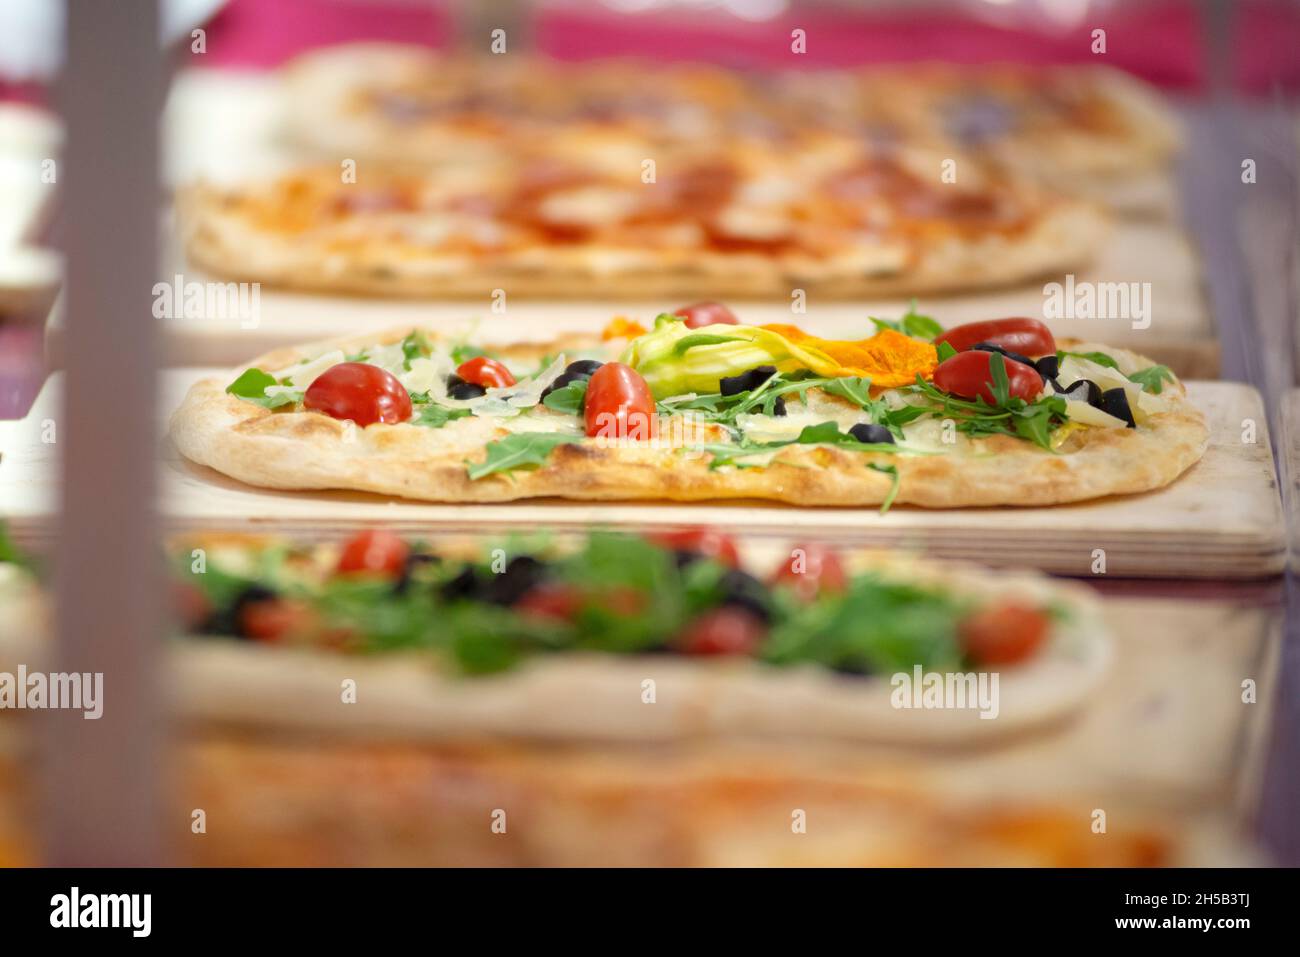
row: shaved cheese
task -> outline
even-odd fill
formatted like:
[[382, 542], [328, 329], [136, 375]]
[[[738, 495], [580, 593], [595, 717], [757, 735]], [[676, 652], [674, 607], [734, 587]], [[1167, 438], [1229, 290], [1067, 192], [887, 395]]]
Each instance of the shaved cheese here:
[[535, 411], [529, 411], [501, 422], [500, 425], [512, 432], [540, 432], [582, 435], [585, 431], [580, 419], [576, 417], [557, 413], [546, 414]]
[[1066, 356], [1061, 363], [1058, 380], [1065, 388], [1082, 379], [1089, 379], [1096, 383], [1103, 391], [1115, 388], [1124, 388], [1130, 409], [1134, 414], [1135, 419], [1140, 422], [1150, 415], [1168, 411], [1169, 403], [1164, 397], [1146, 392], [1141, 385], [1127, 378], [1122, 372], [1076, 356]]
[[[542, 392], [564, 372], [568, 364], [565, 356], [561, 354], [536, 376], [511, 386], [489, 389], [483, 399], [494, 398], [502, 399], [512, 408], [532, 408], [540, 402]], [[480, 400], [468, 400], [472, 403]]]
[[789, 441], [797, 438], [805, 427], [818, 425], [829, 421], [834, 422], [841, 431], [846, 433], [854, 425], [872, 420], [864, 413], [847, 405], [841, 410], [837, 409], [833, 412], [805, 409], [792, 402], [788, 402], [786, 416], [770, 416], [763, 414], [741, 414], [736, 417], [736, 425], [743, 431], [746, 438], [756, 442], [779, 441]]
[[310, 386], [320, 374], [333, 366], [345, 361], [344, 353], [340, 350], [334, 350], [323, 354], [305, 363], [284, 369], [272, 374], [276, 379], [281, 379], [287, 375], [291, 386], [297, 390], [304, 390]]
[[411, 373], [419, 376], [412, 381], [427, 382], [431, 398], [452, 408], [468, 409], [478, 416], [513, 417], [536, 406], [541, 400], [541, 393], [564, 372], [567, 366], [567, 359], [561, 354], [537, 376], [514, 385], [487, 389], [484, 395], [470, 399], [458, 400], [447, 396], [446, 378], [455, 371], [449, 355], [435, 355], [426, 360], [413, 360]]
[[945, 427], [943, 419], [924, 417], [902, 426], [904, 444], [911, 447], [929, 451], [946, 452], [953, 451], [958, 443], [967, 439], [952, 426]]
[[1124, 420], [1096, 408], [1083, 401], [1066, 399], [1066, 416], [1070, 421], [1086, 425], [1111, 428], [1126, 428], [1127, 424]]
[[405, 370], [405, 354], [401, 343], [393, 343], [386, 345], [372, 347], [366, 351], [366, 357], [363, 361], [384, 369], [394, 375], [399, 377]]
[[412, 392], [429, 392], [437, 398], [442, 399], [446, 393], [446, 379], [449, 372], [449, 361], [441, 361], [446, 357], [420, 357], [412, 360], [410, 370], [402, 373], [397, 376], [402, 385]]

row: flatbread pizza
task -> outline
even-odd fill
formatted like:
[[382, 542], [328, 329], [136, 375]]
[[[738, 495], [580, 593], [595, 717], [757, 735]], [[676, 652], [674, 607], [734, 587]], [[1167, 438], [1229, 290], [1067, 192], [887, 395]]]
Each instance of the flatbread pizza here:
[[453, 341], [430, 330], [407, 329], [274, 351], [229, 374], [196, 382], [171, 420], [171, 437], [184, 457], [252, 485], [282, 489], [346, 489], [435, 502], [499, 502], [540, 497], [598, 500], [764, 499], [808, 506], [921, 506], [934, 508], [1045, 505], [1160, 489], [1194, 465], [1206, 449], [1207, 424], [1170, 371], [1130, 351], [1092, 343], [1056, 342], [1045, 325], [1031, 319], [991, 320], [945, 331], [932, 319], [914, 312], [856, 341], [822, 339], [791, 325], [747, 326], [716, 302], [661, 315], [649, 331], [625, 320], [613, 322], [601, 337], [574, 335], [547, 343], [494, 345]]
[[[1010, 179], [1037, 182], [1061, 193], [1099, 201], [1128, 212], [1166, 211], [1173, 198], [1172, 168], [1182, 137], [1173, 115], [1156, 91], [1127, 73], [1100, 65], [1041, 67], [1008, 64], [968, 65], [925, 63], [793, 81], [807, 107], [817, 100], [824, 125], [847, 131], [869, 129], [877, 139], [914, 144], [977, 158]], [[828, 96], [824, 85], [834, 83], [836, 95]]]
[[177, 195], [178, 226], [190, 261], [221, 276], [307, 290], [401, 297], [487, 296], [499, 288], [512, 296], [789, 297], [794, 289], [833, 298], [959, 290], [1013, 284], [1084, 267], [1107, 235], [1105, 219], [1095, 208], [963, 165], [954, 182], [945, 177], [946, 155], [921, 149], [868, 150], [849, 140], [829, 135], [805, 137], [797, 147], [746, 144], [722, 153], [663, 155], [641, 148], [609, 154], [587, 149], [570, 156], [420, 173], [363, 163], [352, 177], [336, 164], [305, 167], [270, 179], [227, 185], [197, 182]]
[[[683, 528], [648, 537], [608, 532], [565, 538], [536, 533], [499, 540], [405, 540], [385, 530], [366, 530], [339, 544], [217, 533], [189, 534], [169, 544], [170, 593], [185, 635], [168, 650], [168, 690], [180, 716], [209, 725], [310, 733], [340, 739], [595, 741], [641, 743], [729, 738], [961, 743], [1014, 733], [1062, 719], [1081, 708], [1107, 672], [1113, 648], [1097, 606], [1087, 589], [1030, 573], [997, 572], [892, 553], [842, 552], [813, 543], [743, 548], [717, 529]], [[25, 664], [34, 670], [42, 654], [38, 631], [0, 643], [0, 665]], [[35, 594], [29, 574], [25, 593], [10, 596], [28, 603]]]
[[525, 55], [496, 57], [485, 63], [398, 44], [352, 44], [310, 52], [284, 70], [289, 138], [313, 154], [442, 167], [598, 152], [650, 155], [707, 142], [722, 150], [749, 141], [786, 148], [831, 131], [876, 148], [927, 145], [947, 156], [966, 156], [993, 164], [1006, 176], [1040, 183], [1127, 210], [1150, 210], [1170, 199], [1170, 168], [1182, 139], [1175, 119], [1156, 91], [1127, 73], [1100, 65], [1077, 66], [969, 65], [924, 63], [885, 67], [758, 74], [693, 65], [614, 60], [562, 63]]

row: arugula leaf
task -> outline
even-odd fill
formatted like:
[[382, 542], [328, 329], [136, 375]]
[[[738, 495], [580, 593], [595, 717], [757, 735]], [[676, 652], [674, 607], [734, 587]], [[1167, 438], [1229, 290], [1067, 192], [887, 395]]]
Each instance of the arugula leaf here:
[[452, 347], [451, 358], [453, 363], [458, 366], [471, 359], [487, 355], [486, 351], [476, 346], [464, 343]]
[[876, 400], [872, 399], [869, 392], [871, 379], [863, 377], [841, 377], [833, 379], [822, 386], [824, 392], [844, 398], [864, 409], [868, 409]]
[[883, 452], [895, 454], [901, 451], [894, 443], [863, 443], [849, 434], [840, 431], [837, 423], [832, 421], [804, 427], [792, 444], [827, 444], [846, 449], [867, 452]]
[[583, 377], [572, 381], [566, 385], [552, 391], [543, 399], [543, 403], [546, 407], [559, 412], [582, 416], [584, 409], [585, 397], [589, 380]]
[[302, 401], [303, 391], [296, 391], [267, 396], [264, 390], [269, 386], [280, 385], [272, 376], [261, 369], [249, 368], [226, 388], [226, 392], [269, 409], [274, 409], [289, 405], [295, 405]]
[[895, 500], [901, 484], [900, 474], [896, 465], [870, 462], [866, 464], [868, 468], [892, 476], [893, 482], [890, 490], [881, 504], [880, 514], [886, 514]]
[[898, 321], [884, 320], [874, 317], [869, 317], [870, 321], [879, 329], [887, 329], [902, 333], [913, 338], [932, 341], [944, 332], [943, 327], [932, 317], [916, 312], [917, 301], [913, 298], [907, 311]]
[[825, 597], [816, 602], [788, 605], [782, 618], [775, 623], [760, 652], [762, 658], [776, 665], [808, 661], [846, 672], [884, 674], [910, 670], [917, 664], [928, 670], [956, 669], [963, 660], [956, 634], [964, 605], [937, 589], [861, 576], [854, 579], [841, 597]]
[[766, 414], [772, 414], [776, 397], [795, 393], [805, 405], [807, 391], [816, 386], [824, 387], [835, 380], [830, 378], [809, 377], [799, 372], [787, 374], [777, 374], [770, 377], [754, 389], [725, 397], [717, 393], [695, 396], [691, 398], [672, 401], [660, 401], [656, 406], [661, 413], [669, 415], [688, 410], [701, 413], [701, 418], [726, 425], [733, 423], [738, 415], [748, 413], [760, 408]]
[[274, 377], [260, 369], [254, 367], [246, 370], [236, 380], [226, 387], [226, 393], [235, 395], [241, 398], [252, 399], [265, 398], [265, 387], [279, 384]]
[[416, 358], [422, 358], [430, 356], [432, 348], [424, 332], [417, 329], [408, 334], [402, 341], [401, 345], [404, 357], [404, 368], [409, 371], [411, 367], [412, 360]]
[[1115, 359], [1105, 353], [1097, 352], [1080, 352], [1062, 351], [1058, 350], [1057, 354], [1058, 362], [1067, 357], [1074, 357], [1086, 360], [1108, 368], [1118, 370], [1118, 365]]
[[[1163, 365], [1154, 365], [1125, 376], [1130, 380], [1139, 384], [1146, 391], [1157, 394], [1162, 392], [1164, 382], [1177, 382], [1176, 378], [1168, 367]], [[1057, 351], [1058, 362], [1068, 356], [1084, 359], [1117, 371], [1121, 371], [1116, 360], [1109, 355], [1099, 352], [1089, 352], [1085, 353], [1062, 351]]]
[[0, 563], [8, 563], [34, 571], [31, 560], [13, 540], [4, 521], [0, 519]]
[[[976, 438], [997, 434], [1006, 434], [1031, 441], [1051, 452], [1051, 430], [1065, 422], [1065, 401], [1058, 396], [1048, 396], [1029, 403], [1019, 398], [1008, 398], [999, 404], [989, 404], [982, 398], [967, 400], [944, 393], [918, 375], [912, 390], [933, 403], [925, 411], [932, 416], [953, 419], [959, 431]], [[990, 363], [993, 374], [1000, 368], [1005, 379], [1005, 366], [999, 354], [992, 353]], [[992, 389], [997, 396], [996, 382]]]
[[520, 432], [487, 444], [485, 461], [477, 463], [467, 463], [467, 473], [470, 480], [474, 481], [491, 474], [506, 472], [517, 469], [533, 469], [541, 466], [553, 450], [560, 445], [579, 442], [579, 437], [557, 433], [524, 433]]
[[1045, 449], [1051, 449], [1051, 434], [1054, 417], [1063, 417], [1065, 412], [1064, 400], [1053, 397], [1041, 403], [1028, 405], [1022, 410], [1015, 410], [1010, 421], [1017, 436], [1031, 441]]
[[941, 363], [958, 354], [956, 349], [949, 342], [943, 342], [936, 347], [938, 363]]
[[1010, 393], [1009, 380], [1006, 370], [1004, 357], [999, 353], [990, 353], [989, 363], [992, 380], [990, 390], [993, 395], [996, 406], [1003, 407], [1007, 406], [1010, 401]]
[[783, 442], [767, 444], [743, 441], [727, 444], [705, 444], [693, 447], [691, 451], [702, 451], [712, 456], [709, 465], [710, 471], [729, 466], [741, 469], [761, 467], [760, 463], [746, 463], [744, 459], [771, 452], [778, 449], [795, 443]]
[[1168, 367], [1163, 365], [1155, 365], [1145, 369], [1139, 370], [1126, 376], [1132, 381], [1141, 385], [1144, 390], [1156, 394], [1161, 394], [1164, 381], [1177, 382], [1176, 378]]
[[470, 416], [474, 413], [470, 409], [458, 408], [452, 408], [434, 403], [429, 403], [419, 407], [419, 414], [410, 420], [411, 424], [434, 428], [441, 428], [451, 421]]

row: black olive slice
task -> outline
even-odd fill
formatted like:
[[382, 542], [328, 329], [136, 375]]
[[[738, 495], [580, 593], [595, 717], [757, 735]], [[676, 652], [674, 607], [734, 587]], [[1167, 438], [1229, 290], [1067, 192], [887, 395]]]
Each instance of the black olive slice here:
[[697, 552], [686, 549], [677, 549], [673, 551], [674, 562], [677, 568], [682, 569], [703, 557]]
[[531, 556], [519, 556], [509, 561], [501, 573], [491, 575], [482, 585], [479, 598], [489, 603], [503, 605], [511, 605], [518, 601], [522, 596], [540, 582], [545, 575], [545, 564]]
[[832, 670], [838, 673], [851, 676], [869, 676], [873, 674], [873, 667], [862, 657], [848, 657], [832, 665]]
[[999, 346], [985, 342], [980, 342], [971, 347], [971, 351], [981, 351], [1000, 354], [1008, 359], [1031, 367], [1037, 369], [1035, 361], [1021, 354], [1013, 352]]
[[849, 433], [854, 439], [865, 444], [876, 444], [881, 443], [894, 444], [895, 440], [893, 435], [887, 427], [877, 424], [859, 423], [850, 428]]
[[566, 370], [548, 385], [541, 394], [540, 399], [543, 400], [550, 394], [558, 389], [565, 387], [579, 377], [572, 374]]
[[410, 588], [413, 570], [420, 565], [437, 564], [441, 562], [440, 556], [425, 552], [410, 551], [407, 555], [401, 573], [394, 583], [392, 589], [395, 594], [405, 594]]
[[589, 377], [604, 364], [600, 361], [592, 359], [582, 359], [569, 363], [566, 369], [565, 374], [575, 377]]
[[787, 415], [787, 411], [784, 396], [777, 396], [773, 402], [772, 415], [778, 417], [783, 417]]
[[725, 573], [720, 582], [722, 593], [721, 604], [739, 607], [751, 612], [765, 622], [771, 622], [771, 613], [766, 601], [767, 589], [757, 578], [741, 570], [731, 569]]
[[1128, 428], [1137, 428], [1127, 397], [1126, 389], [1119, 387], [1102, 392], [1098, 407], [1103, 411], [1117, 418], [1124, 420]]
[[1034, 362], [1034, 366], [1045, 381], [1053, 380], [1057, 378], [1059, 374], [1059, 359], [1057, 355], [1053, 353], [1041, 357]]
[[486, 388], [478, 384], [462, 381], [450, 386], [448, 390], [448, 394], [450, 398], [460, 400], [472, 399], [485, 395]]
[[448, 600], [475, 598], [479, 591], [480, 585], [478, 577], [473, 567], [467, 566], [454, 577], [442, 584], [440, 591], [442, 597]]
[[1059, 393], [1074, 401], [1083, 401], [1090, 405], [1100, 408], [1102, 391], [1093, 380], [1081, 379], [1064, 388], [1053, 380], [1053, 388]]
[[205, 625], [205, 631], [220, 634], [232, 634], [237, 637], [244, 638], [250, 637], [243, 629], [242, 612], [247, 604], [275, 599], [278, 593], [270, 588], [256, 584], [249, 584], [238, 593], [227, 611], [214, 614], [213, 619]]
[[776, 373], [776, 367], [768, 365], [754, 368], [738, 375], [720, 379], [719, 386], [720, 395], [727, 396], [735, 395], [755, 389]]

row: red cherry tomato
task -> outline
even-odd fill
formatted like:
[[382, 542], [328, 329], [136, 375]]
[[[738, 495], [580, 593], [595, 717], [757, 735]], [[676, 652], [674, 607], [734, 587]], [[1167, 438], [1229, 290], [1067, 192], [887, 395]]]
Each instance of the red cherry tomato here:
[[820, 592], [833, 593], [843, 592], [847, 585], [847, 576], [837, 552], [824, 546], [814, 544], [796, 546], [789, 559], [780, 566], [772, 577], [772, 584], [786, 583], [792, 585], [799, 598], [805, 601], [812, 601]]
[[384, 530], [366, 530], [356, 535], [343, 546], [337, 565], [337, 572], [342, 573], [373, 573], [396, 578], [404, 571], [409, 549], [406, 543], [394, 533]]
[[1033, 358], [1055, 353], [1056, 345], [1053, 335], [1045, 324], [1033, 318], [1007, 318], [964, 324], [949, 330], [935, 339], [935, 347], [945, 342], [959, 353], [969, 351], [975, 344], [984, 343], [999, 346], [1009, 351]]
[[750, 611], [734, 606], [723, 606], [705, 612], [688, 624], [678, 636], [674, 643], [682, 653], [696, 655], [750, 655], [754, 653], [763, 639], [766, 629], [762, 621]]
[[738, 320], [729, 308], [718, 302], [706, 301], [682, 307], [676, 310], [673, 314], [684, 318], [686, 327], [693, 329], [715, 324], [723, 324], [732, 325], [739, 324]]
[[583, 602], [581, 591], [574, 585], [563, 583], [541, 583], [529, 589], [513, 606], [516, 611], [525, 616], [569, 622], [574, 619]]
[[308, 603], [293, 599], [272, 598], [245, 603], [239, 610], [239, 626], [242, 634], [253, 640], [269, 642], [279, 642], [291, 636], [304, 634], [312, 630], [317, 623], [317, 615]]
[[1043, 644], [1050, 629], [1050, 620], [1044, 611], [1011, 601], [979, 610], [968, 616], [959, 626], [959, 640], [966, 654], [977, 664], [996, 665], [1018, 663], [1032, 656]]
[[197, 585], [187, 581], [171, 581], [170, 586], [172, 615], [187, 629], [196, 629], [207, 620], [213, 609], [206, 595]]
[[[991, 359], [994, 354], [982, 351], [970, 351], [952, 356], [937, 366], [934, 373], [934, 384], [938, 389], [951, 395], [974, 400], [977, 396], [992, 404], [996, 401], [992, 391]], [[1035, 369], [1022, 363], [1004, 358], [1004, 366], [1007, 376], [1010, 396], [1031, 402], [1040, 394], [1043, 388], [1042, 378]]]
[[320, 412], [340, 420], [350, 420], [363, 427], [376, 423], [395, 424], [408, 420], [413, 413], [409, 393], [392, 374], [374, 365], [356, 362], [344, 362], [329, 368], [314, 380], [304, 395], [304, 406], [308, 409]]
[[657, 426], [654, 400], [647, 384], [640, 374], [629, 366], [618, 362], [607, 362], [594, 372], [588, 382], [584, 410], [587, 436], [601, 436], [613, 439], [647, 440], [653, 437]]
[[644, 593], [627, 586], [616, 586], [596, 592], [586, 592], [573, 584], [557, 582], [544, 582], [528, 590], [513, 606], [516, 611], [528, 616], [569, 622], [573, 621], [584, 604], [603, 608], [616, 615], [630, 617], [641, 614], [645, 610], [646, 598]]
[[629, 586], [615, 586], [603, 590], [598, 594], [597, 602], [613, 614], [624, 617], [632, 617], [642, 614], [645, 610], [648, 596], [643, 592]]
[[739, 566], [739, 555], [735, 541], [731, 537], [712, 528], [704, 526], [699, 526], [674, 531], [659, 533], [650, 536], [651, 541], [663, 547], [678, 551], [689, 552], [708, 559], [712, 559], [734, 568]]
[[496, 360], [486, 357], [475, 357], [457, 367], [456, 374], [465, 381], [485, 387], [503, 387], [516, 384], [516, 379], [507, 367]]

